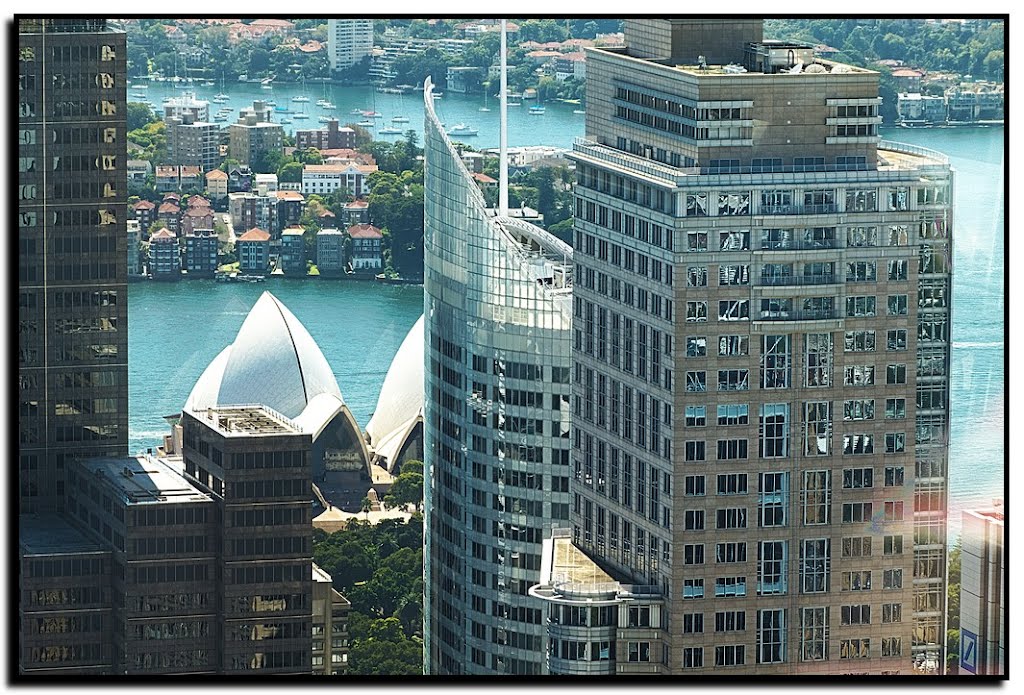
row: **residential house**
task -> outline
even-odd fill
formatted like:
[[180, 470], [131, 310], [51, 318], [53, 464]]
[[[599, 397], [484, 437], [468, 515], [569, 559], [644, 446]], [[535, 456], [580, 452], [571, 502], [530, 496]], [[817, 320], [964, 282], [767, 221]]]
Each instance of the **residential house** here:
[[344, 163], [331, 163], [319, 165], [305, 165], [302, 174], [302, 193], [306, 195], [315, 194], [326, 195], [343, 188], [358, 197], [369, 195], [369, 186], [366, 179], [369, 174], [378, 170], [376, 165], [359, 164], [353, 161], [348, 161]]
[[215, 231], [211, 229], [196, 229], [185, 234], [185, 268], [190, 276], [212, 277], [217, 269], [218, 265], [218, 237]]
[[196, 230], [208, 230], [212, 231], [214, 228], [214, 214], [212, 208], [200, 205], [191, 205], [190, 203], [182, 214], [180, 220], [180, 230], [182, 234], [188, 234]]
[[910, 68], [900, 68], [892, 71], [891, 75], [895, 79], [897, 92], [904, 92], [909, 93], [920, 92], [921, 81], [924, 76], [924, 72]]
[[220, 201], [226, 198], [228, 194], [228, 174], [219, 169], [214, 169], [207, 172], [205, 176], [206, 180], [206, 194], [213, 200]]
[[276, 191], [277, 202], [277, 219], [281, 229], [298, 224], [304, 210], [305, 204], [304, 196], [299, 191], [281, 190]]
[[377, 273], [382, 269], [382, 249], [383, 235], [381, 230], [369, 224], [360, 224], [349, 227], [347, 231], [349, 237], [352, 241], [351, 262], [352, 267], [355, 272], [368, 272]]
[[232, 167], [228, 172], [228, 192], [248, 191], [252, 189], [253, 173], [249, 166]]
[[269, 267], [270, 257], [270, 233], [255, 227], [250, 229], [237, 239], [236, 245], [241, 273], [266, 273]]
[[365, 224], [370, 222], [369, 209], [369, 203], [364, 199], [357, 199], [346, 203], [343, 205], [343, 221], [345, 225]]
[[155, 189], [158, 193], [162, 193], [180, 190], [180, 171], [177, 165], [160, 165], [156, 167], [155, 178]]
[[147, 200], [139, 200], [132, 208], [132, 217], [139, 222], [140, 231], [143, 235], [147, 235], [151, 226], [157, 220], [157, 205], [151, 201]]
[[276, 173], [258, 173], [255, 175], [254, 188], [254, 192], [261, 196], [266, 196], [271, 193], [275, 193], [278, 189], [278, 178]]
[[183, 192], [198, 192], [202, 190], [204, 178], [202, 168], [198, 166], [193, 166], [183, 165], [179, 167], [179, 189]]
[[148, 160], [138, 159], [129, 159], [126, 164], [128, 181], [129, 185], [144, 185], [148, 176], [153, 173], [153, 169], [152, 165]]
[[167, 228], [176, 233], [180, 228], [180, 218], [181, 212], [180, 207], [177, 202], [171, 199], [167, 199], [161, 203], [157, 210], [157, 220], [164, 222]]
[[316, 265], [321, 276], [329, 276], [343, 274], [345, 266], [345, 234], [340, 229], [325, 227], [316, 234]]
[[158, 280], [179, 280], [181, 276], [180, 254], [177, 235], [169, 229], [160, 229], [150, 236], [150, 268], [153, 279]]
[[448, 91], [455, 93], [470, 93], [479, 92], [482, 87], [484, 72], [483, 67], [469, 66], [454, 66], [448, 68], [446, 79], [446, 87]]
[[463, 162], [471, 173], [482, 173], [484, 169], [485, 157], [483, 153], [474, 151], [467, 151], [463, 150], [460, 155]]
[[306, 258], [304, 236], [305, 230], [301, 227], [288, 227], [281, 232], [280, 261], [278, 267], [289, 275], [302, 276], [306, 275]]

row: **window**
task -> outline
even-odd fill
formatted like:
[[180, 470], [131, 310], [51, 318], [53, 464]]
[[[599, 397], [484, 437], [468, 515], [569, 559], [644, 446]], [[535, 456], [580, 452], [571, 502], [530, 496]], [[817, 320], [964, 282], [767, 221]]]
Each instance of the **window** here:
[[881, 657], [895, 657], [902, 656], [902, 637], [889, 637], [881, 639]]
[[870, 658], [870, 639], [864, 638], [862, 639], [846, 639], [840, 640], [840, 659]]
[[874, 400], [848, 400], [844, 402], [844, 420], [850, 421], [855, 420], [870, 420], [874, 418], [874, 412], [873, 408], [874, 404]]
[[893, 329], [887, 331], [887, 349], [895, 351], [907, 349], [907, 329]]
[[780, 663], [785, 661], [785, 609], [780, 609], [758, 610], [757, 663]]
[[740, 356], [748, 354], [749, 339], [748, 336], [735, 336], [725, 335], [719, 337], [719, 356]]
[[904, 485], [904, 466], [889, 466], [885, 468], [884, 475], [884, 485], [887, 487], [900, 486]]
[[704, 651], [703, 647], [685, 647], [682, 651], [682, 668], [703, 668], [704, 664]]
[[887, 315], [893, 316], [896, 315], [907, 315], [908, 311], [908, 295], [904, 294], [898, 295], [889, 295], [887, 298]]
[[743, 473], [733, 473], [729, 474], [717, 474], [717, 495], [726, 495], [747, 494], [747, 474]]
[[812, 402], [804, 403], [805, 415], [805, 456], [822, 456], [831, 454], [831, 435], [832, 427], [831, 402]]
[[747, 524], [747, 512], [746, 508], [724, 508], [716, 510], [716, 528], [721, 529], [735, 529], [746, 528]]
[[746, 595], [746, 577], [720, 577], [715, 579], [715, 597], [741, 597]]
[[905, 451], [905, 441], [906, 435], [903, 433], [886, 433], [885, 438], [885, 450], [887, 454], [900, 453]]
[[828, 656], [829, 630], [829, 607], [810, 607], [801, 609], [800, 634], [800, 661], [820, 661], [827, 660]]
[[842, 557], [846, 558], [857, 557], [871, 557], [872, 539], [869, 535], [860, 537], [844, 537], [842, 540]]
[[759, 473], [759, 527], [777, 527], [786, 525], [786, 511], [788, 507], [788, 473], [784, 472]]
[[847, 468], [843, 470], [843, 489], [849, 489], [872, 488], [873, 468]]
[[830, 471], [826, 470], [803, 471], [803, 485], [801, 493], [802, 498], [803, 520], [803, 526], [828, 524], [830, 517]]
[[852, 625], [869, 625], [871, 622], [871, 605], [860, 604], [858, 605], [845, 605], [841, 607], [841, 624], [845, 626]]
[[862, 523], [871, 521], [872, 511], [872, 502], [860, 502], [858, 503], [846, 503], [842, 504], [843, 523]]
[[708, 314], [707, 305], [707, 301], [688, 301], [686, 304], [686, 322], [706, 322]]
[[701, 427], [706, 425], [706, 406], [685, 406], [685, 426], [690, 427]]
[[628, 661], [633, 662], [650, 662], [650, 642], [628, 642]]
[[685, 460], [688, 462], [705, 461], [705, 442], [698, 440], [690, 440], [685, 442], [684, 446]]
[[790, 377], [790, 340], [788, 335], [764, 335], [763, 340], [762, 352], [760, 361], [761, 375], [761, 387], [766, 389], [775, 388], [788, 388]]
[[742, 425], [748, 424], [748, 404], [736, 404], [734, 405], [717, 405], [717, 423], [719, 426]]
[[705, 514], [704, 510], [685, 510], [684, 515], [684, 526], [686, 530], [704, 530], [705, 524]]
[[898, 555], [903, 553], [903, 537], [900, 535], [886, 535], [883, 540], [883, 551], [884, 555]]
[[704, 597], [704, 581], [701, 577], [700, 579], [683, 579], [683, 599], [696, 599]]
[[806, 334], [805, 339], [806, 353], [805, 357], [806, 371], [805, 387], [828, 387], [831, 383], [831, 367], [832, 335], [828, 333], [822, 334]]
[[886, 372], [886, 383], [891, 385], [894, 384], [905, 384], [907, 377], [907, 370], [905, 364], [893, 364], [887, 365]]
[[706, 372], [702, 371], [688, 371], [686, 374], [686, 391], [691, 392], [706, 392]]
[[872, 212], [877, 211], [877, 191], [872, 189], [848, 189], [845, 196], [846, 200], [845, 208], [847, 212]]
[[743, 665], [745, 662], [745, 647], [742, 645], [728, 645], [724, 646], [715, 646], [715, 666], [724, 666]]
[[769, 458], [784, 457], [788, 455], [788, 418], [789, 408], [788, 404], [783, 403], [779, 404], [762, 404], [760, 408], [760, 440], [759, 455], [763, 458]]
[[729, 300], [729, 301], [719, 301], [719, 321], [737, 321], [749, 319], [749, 300]]
[[900, 603], [889, 603], [885, 604], [882, 604], [882, 623], [885, 624], [897, 623], [901, 622], [902, 606]]
[[687, 287], [705, 287], [708, 283], [708, 271], [706, 266], [689, 266], [687, 269]]
[[705, 496], [705, 477], [701, 475], [691, 475], [684, 478], [684, 494], [687, 496]]
[[746, 543], [742, 542], [730, 542], [728, 543], [720, 543], [716, 544], [716, 563], [739, 563], [746, 562]]
[[892, 398], [890, 399], [886, 399], [886, 404], [885, 419], [902, 419], [906, 417], [906, 400], [902, 398]]
[[891, 281], [906, 281], [908, 278], [908, 260], [890, 260], [888, 263], [888, 279]]
[[683, 634], [700, 634], [704, 632], [704, 628], [703, 613], [689, 613], [683, 615]]
[[903, 501], [896, 500], [898, 501], [888, 501], [884, 502], [884, 519], [886, 522], [901, 521], [904, 519], [904, 505]]
[[718, 391], [745, 390], [749, 390], [748, 375], [748, 370], [742, 369], [737, 370], [718, 370]]
[[900, 589], [903, 585], [903, 570], [900, 568], [883, 570], [883, 589]]
[[875, 331], [871, 330], [865, 331], [845, 331], [844, 350], [847, 352], [870, 352], [875, 350]]
[[758, 595], [766, 595], [785, 594], [787, 590], [786, 579], [786, 572], [787, 550], [785, 541], [761, 541], [758, 545], [758, 578], [757, 591]]
[[707, 193], [699, 193], [697, 194], [687, 194], [686, 201], [687, 216], [707, 216]]
[[684, 564], [689, 565], [695, 565], [704, 564], [704, 544], [686, 544], [684, 547]]
[[871, 571], [860, 570], [860, 571], [846, 572], [842, 573], [842, 591], [863, 591], [871, 589]]
[[874, 282], [876, 279], [876, 263], [873, 261], [856, 261], [847, 263], [846, 282]]
[[724, 231], [719, 233], [719, 250], [725, 251], [750, 250], [750, 230], [740, 230], [738, 231]]
[[876, 296], [848, 296], [846, 299], [846, 317], [872, 317], [876, 315]]
[[848, 386], [868, 386], [874, 384], [874, 366], [870, 365], [852, 365], [844, 367], [844, 384]]
[[717, 440], [717, 460], [735, 460], [747, 458], [747, 439], [727, 439], [727, 440]]

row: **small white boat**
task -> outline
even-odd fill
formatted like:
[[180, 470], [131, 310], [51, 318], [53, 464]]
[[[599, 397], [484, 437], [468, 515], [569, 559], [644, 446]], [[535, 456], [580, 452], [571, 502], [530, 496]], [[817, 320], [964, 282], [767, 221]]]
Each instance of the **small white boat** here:
[[228, 95], [222, 93], [215, 95], [211, 100], [216, 103], [224, 103], [230, 100], [229, 99]]
[[307, 119], [309, 118], [308, 114], [302, 113], [294, 113], [292, 117], [296, 120], [300, 120]]
[[333, 120], [330, 116], [322, 115], [318, 117], [318, 121], [321, 123], [328, 123], [332, 121]]
[[529, 115], [543, 115], [546, 111], [545, 107], [541, 106], [531, 106], [529, 109]]
[[403, 115], [395, 115], [391, 120], [395, 123], [409, 123], [410, 119]]
[[335, 104], [334, 104], [329, 101], [324, 101], [319, 104], [321, 108], [329, 110], [333, 110], [337, 108]]
[[458, 136], [474, 136], [478, 135], [478, 129], [473, 128], [463, 123], [458, 123], [449, 130], [447, 131], [449, 135]]
[[488, 107], [484, 106], [479, 108], [478, 111], [483, 112], [490, 112], [490, 110]]
[[386, 126], [381, 128], [378, 132], [381, 134], [401, 134], [403, 131], [399, 128], [391, 126]]
[[366, 128], [371, 128], [375, 127], [375, 122], [369, 119], [365, 119], [358, 122], [357, 125]]
[[291, 101], [298, 103], [305, 103], [310, 101], [310, 99], [303, 95], [298, 95], [292, 97]]
[[352, 109], [349, 113], [351, 115], [362, 115], [364, 111], [365, 110], [358, 108], [354, 108], [356, 109]]
[[583, 115], [587, 112], [585, 110], [581, 109], [577, 109], [573, 110], [574, 115], [575, 114]]
[[281, 118], [280, 123], [284, 124], [288, 124], [292, 123], [292, 119], [288, 118]]

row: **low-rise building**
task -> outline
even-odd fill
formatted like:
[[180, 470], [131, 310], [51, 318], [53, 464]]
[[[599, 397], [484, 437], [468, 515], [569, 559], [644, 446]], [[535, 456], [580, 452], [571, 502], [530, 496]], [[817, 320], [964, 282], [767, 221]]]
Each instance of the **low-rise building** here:
[[350, 161], [345, 163], [314, 165], [305, 165], [302, 174], [302, 193], [307, 196], [312, 194], [327, 195], [343, 188], [355, 196], [360, 197], [369, 195], [369, 186], [366, 180], [367, 176], [377, 170], [376, 165], [365, 165]]
[[291, 227], [283, 230], [281, 234], [280, 261], [278, 267], [283, 270], [286, 274], [302, 276], [306, 275], [306, 259], [304, 235], [305, 230], [301, 227]]
[[228, 193], [228, 174], [219, 169], [214, 169], [205, 173], [206, 185], [206, 193], [212, 200], [221, 201], [227, 197]]
[[304, 210], [305, 202], [304, 196], [299, 191], [283, 190], [276, 191], [277, 205], [277, 222], [281, 229], [298, 224]]
[[164, 222], [167, 228], [176, 233], [180, 228], [180, 221], [181, 209], [177, 202], [171, 199], [165, 199], [157, 209], [157, 220]]
[[128, 159], [126, 165], [129, 185], [144, 185], [148, 176], [153, 173], [153, 169], [152, 165], [148, 160], [138, 159]]
[[228, 192], [250, 191], [252, 187], [253, 173], [249, 166], [241, 166], [239, 167], [234, 167], [228, 172]]
[[202, 206], [189, 204], [181, 216], [180, 227], [180, 231], [184, 234], [188, 234], [195, 230], [208, 230], [212, 231], [214, 228], [214, 214], [212, 208]]
[[132, 206], [132, 214], [134, 219], [138, 221], [140, 227], [140, 231], [143, 235], [148, 234], [149, 228], [157, 219], [157, 205], [151, 201], [147, 200], [140, 200]]
[[333, 119], [326, 124], [326, 128], [312, 129], [297, 129], [294, 133], [297, 149], [315, 148], [319, 150], [328, 149], [355, 148], [355, 132], [352, 128], [339, 126], [339, 120]]
[[153, 233], [150, 238], [150, 271], [154, 280], [179, 280], [181, 276], [180, 254], [177, 235], [169, 229], [164, 228]]
[[261, 196], [266, 196], [272, 193], [276, 193], [278, 189], [278, 178], [276, 173], [256, 173], [254, 181], [254, 192]]
[[218, 235], [213, 229], [197, 229], [185, 233], [185, 268], [190, 276], [199, 277], [212, 277], [218, 268]]
[[312, 592], [313, 606], [312, 619], [312, 666], [314, 675], [344, 675], [348, 671], [349, 639], [348, 620], [351, 604], [342, 594], [333, 588], [331, 576], [313, 562], [312, 567]]
[[483, 153], [474, 151], [467, 151], [463, 150], [460, 155], [463, 162], [471, 173], [482, 173], [484, 169], [485, 157]]
[[369, 224], [360, 224], [349, 227], [347, 231], [349, 237], [352, 241], [351, 260], [351, 265], [354, 272], [368, 272], [377, 273], [382, 269], [382, 252], [383, 234], [381, 230]]
[[959, 673], [965, 674], [994, 676], [1005, 674], [1007, 665], [1005, 648], [1006, 636], [1005, 607], [1006, 603], [1004, 511], [1001, 506], [995, 509], [963, 511], [961, 559], [960, 624], [960, 646]]
[[343, 221], [345, 225], [364, 224], [370, 222], [369, 209], [369, 205], [367, 201], [363, 199], [358, 199], [345, 203], [343, 207]]
[[484, 76], [484, 70], [482, 67], [470, 66], [456, 66], [448, 68], [446, 78], [446, 89], [451, 92], [456, 93], [474, 93], [479, 92], [482, 88]]
[[345, 234], [340, 230], [333, 228], [323, 228], [316, 234], [316, 265], [321, 276], [336, 276], [344, 273], [345, 267]]
[[179, 176], [179, 167], [176, 165], [161, 165], [156, 167], [155, 174], [155, 190], [159, 193], [171, 192], [179, 190], [180, 181]]
[[920, 93], [900, 93], [897, 98], [897, 113], [898, 121], [910, 125], [944, 123], [946, 119], [946, 105], [944, 97], [924, 95]]
[[179, 167], [179, 190], [184, 193], [193, 192], [198, 192], [203, 190], [204, 180], [202, 167], [197, 166], [183, 165]]
[[237, 240], [236, 245], [238, 252], [240, 271], [244, 273], [264, 273], [268, 270], [270, 261], [270, 233], [255, 227], [246, 232]]

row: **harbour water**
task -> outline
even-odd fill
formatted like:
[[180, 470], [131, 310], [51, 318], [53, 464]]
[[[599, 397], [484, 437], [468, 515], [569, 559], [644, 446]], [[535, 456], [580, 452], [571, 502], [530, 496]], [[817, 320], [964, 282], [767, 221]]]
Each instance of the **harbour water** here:
[[[130, 445], [132, 452], [156, 445], [167, 430], [163, 416], [178, 412], [203, 369], [233, 338], [250, 308], [263, 290], [270, 290], [303, 322], [331, 364], [343, 394], [361, 427], [368, 422], [390, 361], [410, 327], [422, 312], [422, 287], [357, 282], [284, 280], [257, 284], [188, 281], [175, 284], [141, 283], [129, 285]], [[882, 138], [920, 145], [946, 153], [956, 169], [950, 475], [950, 539], [958, 533], [961, 509], [986, 505], [1004, 493], [1004, 269], [1003, 127], [969, 128], [884, 129]], [[566, 105], [548, 105], [544, 116], [512, 115], [509, 142], [515, 145], [541, 144], [569, 148], [574, 137], [583, 135], [583, 118]], [[388, 123], [393, 114], [406, 114], [417, 131], [422, 129], [420, 93], [403, 96], [376, 94], [367, 88], [336, 89], [329, 97], [343, 117], [355, 106], [377, 107]], [[497, 146], [497, 107], [490, 112], [476, 111], [483, 97], [445, 96], [440, 111], [449, 124], [464, 122], [481, 130], [475, 146]], [[231, 88], [232, 104], [243, 104], [269, 92], [254, 84]], [[310, 89], [311, 99], [321, 98]]]

